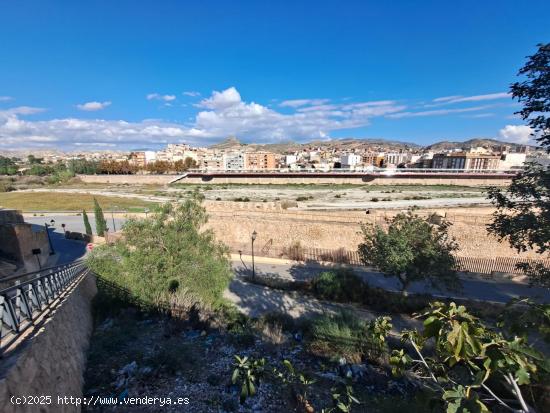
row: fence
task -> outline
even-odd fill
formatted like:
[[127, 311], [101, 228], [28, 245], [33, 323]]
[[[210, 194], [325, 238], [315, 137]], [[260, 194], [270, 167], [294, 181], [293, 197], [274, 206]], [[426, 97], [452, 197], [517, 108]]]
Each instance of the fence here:
[[54, 302], [65, 295], [70, 289], [86, 272], [86, 268], [81, 260], [70, 264], [54, 267], [2, 280], [2, 284], [9, 283], [13, 285], [0, 291], [0, 355], [45, 313], [49, 310]]
[[[328, 249], [310, 248], [302, 246], [297, 243], [288, 247], [277, 247], [271, 246], [267, 248], [264, 247], [255, 251], [258, 256], [287, 259], [298, 261], [320, 261], [356, 265], [363, 265], [358, 252], [346, 250], [342, 248], [334, 250]], [[533, 259], [509, 257], [504, 257], [484, 258], [456, 256], [456, 264], [455, 269], [459, 271], [486, 274], [490, 274], [497, 272], [523, 275], [524, 271], [515, 267], [518, 263], [541, 264], [546, 268], [550, 268], [550, 259]], [[240, 251], [246, 254], [250, 254], [250, 245], [241, 245]], [[233, 252], [239, 250], [239, 248], [232, 248]]]

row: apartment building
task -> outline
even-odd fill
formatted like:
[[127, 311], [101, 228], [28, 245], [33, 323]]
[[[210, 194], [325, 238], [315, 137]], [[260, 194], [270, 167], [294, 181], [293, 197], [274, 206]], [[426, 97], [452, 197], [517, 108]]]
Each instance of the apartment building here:
[[368, 166], [375, 166], [379, 167], [384, 165], [384, 153], [371, 152], [367, 152], [362, 154], [362, 164]]
[[362, 157], [359, 155], [352, 153], [348, 153], [350, 154], [345, 154], [340, 157], [340, 163], [342, 168], [352, 168], [362, 163]]
[[245, 169], [245, 154], [241, 152], [232, 152], [224, 154], [224, 165], [226, 170], [241, 170]]
[[502, 153], [501, 158], [499, 164], [499, 169], [505, 170], [522, 168], [526, 162], [527, 156], [526, 152], [521, 153], [511, 152]]
[[477, 170], [498, 169], [500, 160], [500, 155], [471, 152], [452, 152], [450, 153], [434, 154], [432, 161], [432, 168], [437, 169], [472, 169]]
[[410, 160], [411, 154], [407, 153], [391, 152], [393, 153], [386, 153], [384, 157], [384, 161], [386, 166], [397, 166], [401, 164], [407, 163]]
[[225, 166], [224, 161], [224, 156], [220, 154], [208, 154], [210, 155], [205, 155], [201, 160], [201, 162], [200, 167], [207, 170], [224, 170]]
[[245, 169], [249, 170], [262, 169], [276, 169], [276, 157], [274, 153], [266, 152], [251, 152], [246, 154], [245, 159]]
[[152, 151], [136, 151], [130, 153], [129, 158], [129, 162], [134, 165], [143, 168], [145, 168], [148, 163], [156, 161], [156, 152]]

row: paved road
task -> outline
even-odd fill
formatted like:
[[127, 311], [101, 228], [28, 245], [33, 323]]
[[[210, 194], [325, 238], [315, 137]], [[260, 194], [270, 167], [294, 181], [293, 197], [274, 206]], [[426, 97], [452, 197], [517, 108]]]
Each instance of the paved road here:
[[[60, 227], [54, 229], [50, 228], [49, 231], [55, 254], [51, 255], [46, 263], [42, 263], [43, 268], [51, 266], [64, 264], [72, 262], [82, 257], [86, 252], [86, 243], [79, 241], [65, 239]], [[37, 230], [41, 229], [37, 224], [32, 226]]]
[[[62, 234], [62, 229], [61, 224], [66, 224], [66, 230], [71, 231], [84, 233], [85, 231], [82, 215], [72, 214], [44, 214], [44, 216], [32, 216], [28, 214], [25, 214], [25, 221], [32, 224], [44, 226], [45, 222], [49, 224], [52, 219], [55, 221], [55, 232], [61, 234]], [[127, 219], [120, 214], [114, 216], [114, 223], [116, 227], [116, 231], [120, 229], [126, 220]], [[113, 227], [113, 220], [110, 213], [106, 212], [105, 217], [110, 231]], [[95, 232], [95, 221], [93, 213], [88, 213], [88, 217], [93, 231]]]
[[[462, 288], [458, 291], [452, 291], [448, 290], [440, 291], [423, 282], [414, 282], [406, 291], [410, 293], [429, 293], [437, 297], [465, 298], [493, 302], [508, 302], [511, 298], [524, 297], [530, 297], [540, 302], [550, 303], [550, 290], [538, 287], [531, 287], [524, 283], [505, 280], [500, 281], [488, 280], [473, 277], [462, 279]], [[282, 278], [288, 280], [308, 280], [328, 267], [316, 265], [286, 264], [273, 264], [257, 263], [255, 266], [257, 274], [267, 277]], [[363, 278], [370, 285], [392, 291], [400, 291], [398, 280], [394, 277], [386, 277], [380, 273], [369, 271], [360, 267], [354, 267], [356, 274]], [[251, 274], [251, 266], [245, 257], [246, 268], [240, 260], [235, 260], [231, 263], [237, 275]]]

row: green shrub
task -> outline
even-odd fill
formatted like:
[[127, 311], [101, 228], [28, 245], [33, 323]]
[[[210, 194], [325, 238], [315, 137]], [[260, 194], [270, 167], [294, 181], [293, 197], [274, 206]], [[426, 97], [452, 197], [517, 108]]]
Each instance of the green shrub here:
[[339, 314], [331, 316], [324, 315], [314, 320], [311, 326], [309, 348], [314, 354], [334, 359], [345, 357], [347, 361], [356, 363], [361, 362], [363, 353], [361, 335], [365, 327], [365, 323], [356, 317], [353, 313], [344, 311]]
[[337, 269], [323, 272], [313, 279], [312, 284], [312, 289], [315, 295], [322, 299], [344, 302], [359, 302], [362, 298], [365, 285], [361, 278], [356, 275], [352, 269], [344, 268]]
[[6, 182], [0, 182], [0, 193], [6, 192], [10, 192], [15, 190], [15, 188], [13, 186]]
[[181, 309], [195, 307], [213, 309], [219, 307], [223, 300], [223, 292], [227, 287], [232, 275], [228, 258], [228, 249], [222, 244], [217, 242], [212, 231], [202, 229], [208, 218], [197, 196], [191, 197], [179, 205], [166, 204], [150, 215], [148, 219], [129, 219], [123, 228], [121, 239], [113, 245], [105, 245], [94, 249], [87, 260], [90, 268], [98, 275], [127, 290], [140, 301], [145, 304], [163, 308], [174, 306]]
[[362, 321], [349, 311], [343, 311], [336, 315], [330, 316], [324, 315], [313, 321], [309, 335], [309, 348], [314, 354], [334, 359], [344, 357], [347, 362], [358, 363], [366, 359], [371, 361], [380, 362], [386, 359], [389, 352], [386, 339], [392, 327], [391, 317], [379, 317], [369, 322]]

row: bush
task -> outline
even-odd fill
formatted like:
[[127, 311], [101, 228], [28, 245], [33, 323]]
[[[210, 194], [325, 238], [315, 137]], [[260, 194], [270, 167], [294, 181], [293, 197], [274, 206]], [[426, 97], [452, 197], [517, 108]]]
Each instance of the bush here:
[[0, 182], [0, 193], [6, 192], [10, 192], [15, 190], [15, 188], [13, 186], [6, 182]]
[[369, 201], [373, 202], [377, 202], [380, 200], [376, 197], [374, 197]]
[[313, 279], [312, 284], [312, 289], [315, 295], [322, 299], [344, 302], [361, 302], [364, 293], [365, 283], [350, 269], [342, 268], [323, 272]]
[[305, 248], [301, 245], [300, 241], [295, 241], [288, 247], [284, 247], [283, 250], [283, 255], [287, 257], [288, 259], [296, 261], [304, 261], [305, 259]]
[[282, 201], [281, 204], [282, 209], [286, 209], [294, 207], [298, 207], [298, 206], [297, 202], [293, 201], [289, 201], [285, 200], [286, 201]]
[[365, 323], [359, 319], [351, 312], [344, 311], [339, 314], [330, 316], [324, 315], [314, 320], [311, 327], [310, 336], [309, 348], [314, 354], [334, 359], [345, 357], [348, 362], [358, 363], [361, 362], [363, 353], [361, 339], [361, 334], [365, 327]]
[[325, 315], [314, 320], [309, 335], [309, 348], [314, 354], [334, 359], [345, 358], [347, 363], [358, 363], [366, 359], [376, 362], [383, 362], [389, 353], [386, 339], [392, 327], [391, 317], [379, 317], [369, 322], [362, 321], [350, 311], [343, 311], [338, 314], [329, 316]]
[[202, 230], [207, 220], [206, 213], [197, 196], [193, 197], [178, 205], [165, 204], [146, 219], [129, 219], [122, 230], [122, 238], [111, 246], [107, 245], [95, 248], [88, 258], [88, 266], [98, 275], [126, 289], [139, 300], [145, 304], [164, 308], [175, 306], [182, 309], [196, 306], [209, 309], [218, 308], [223, 301], [223, 292], [227, 287], [232, 275], [228, 258], [228, 250], [223, 244], [216, 242], [212, 230]]

